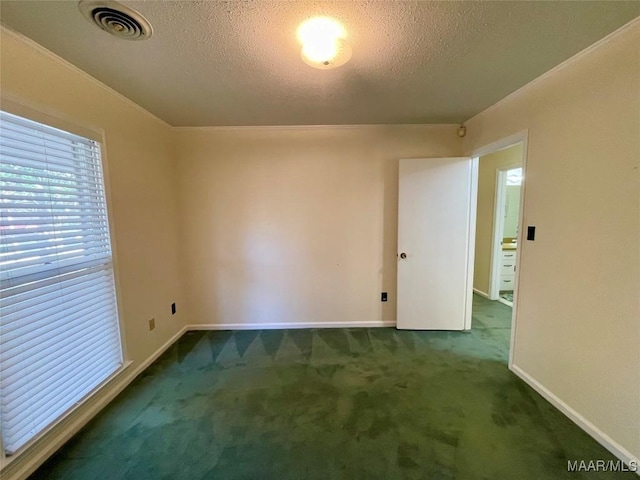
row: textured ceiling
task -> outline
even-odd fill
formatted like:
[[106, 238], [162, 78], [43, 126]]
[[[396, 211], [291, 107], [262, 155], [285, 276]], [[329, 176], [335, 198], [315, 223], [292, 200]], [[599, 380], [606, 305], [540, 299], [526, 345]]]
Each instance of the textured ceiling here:
[[[91, 25], [81, 14], [75, 1], [1, 0], [0, 21], [61, 56], [174, 126], [341, 124], [458, 123], [469, 118], [639, 15], [640, 2], [501, 2], [355, 1], [121, 1], [142, 13], [154, 26], [154, 37], [144, 42], [121, 41]], [[315, 70], [302, 62], [294, 32], [301, 21], [315, 15], [331, 15], [345, 24], [354, 53], [350, 63], [333, 70]]]

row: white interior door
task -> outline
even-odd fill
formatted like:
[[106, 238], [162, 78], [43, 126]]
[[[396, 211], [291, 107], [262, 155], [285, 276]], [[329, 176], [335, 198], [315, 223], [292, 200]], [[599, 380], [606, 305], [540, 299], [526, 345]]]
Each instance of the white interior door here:
[[399, 177], [397, 312], [397, 328], [420, 330], [462, 330], [471, 326], [471, 314], [473, 263], [473, 249], [475, 237], [475, 212], [477, 181], [477, 162], [469, 158], [400, 159]]

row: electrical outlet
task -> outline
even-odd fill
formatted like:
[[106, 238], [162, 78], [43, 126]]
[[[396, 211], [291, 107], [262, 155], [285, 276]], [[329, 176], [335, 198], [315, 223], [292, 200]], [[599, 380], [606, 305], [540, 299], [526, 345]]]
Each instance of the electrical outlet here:
[[153, 319], [150, 319], [148, 323], [149, 323], [149, 330], [151, 331], [155, 329], [155, 318], [151, 318]]
[[381, 302], [387, 302], [388, 296], [387, 297], [387, 292], [381, 292]]
[[171, 306], [171, 312], [173, 316], [176, 312], [176, 303], [172, 303]]

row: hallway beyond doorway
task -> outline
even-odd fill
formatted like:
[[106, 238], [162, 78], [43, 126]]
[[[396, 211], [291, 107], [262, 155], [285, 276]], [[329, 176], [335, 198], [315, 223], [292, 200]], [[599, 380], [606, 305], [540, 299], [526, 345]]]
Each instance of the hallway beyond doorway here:
[[498, 301], [493, 301], [474, 293], [473, 295], [472, 316], [472, 332], [477, 330], [482, 333], [487, 345], [499, 352], [499, 356], [507, 364], [509, 353], [512, 312], [512, 308]]

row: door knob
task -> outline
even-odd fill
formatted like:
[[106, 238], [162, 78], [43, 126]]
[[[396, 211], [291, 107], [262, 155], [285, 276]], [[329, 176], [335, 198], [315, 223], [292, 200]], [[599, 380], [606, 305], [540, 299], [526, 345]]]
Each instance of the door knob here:
[[406, 259], [407, 255], [407, 254], [403, 252], [401, 253], [400, 254], [400, 258], [402, 259]]

